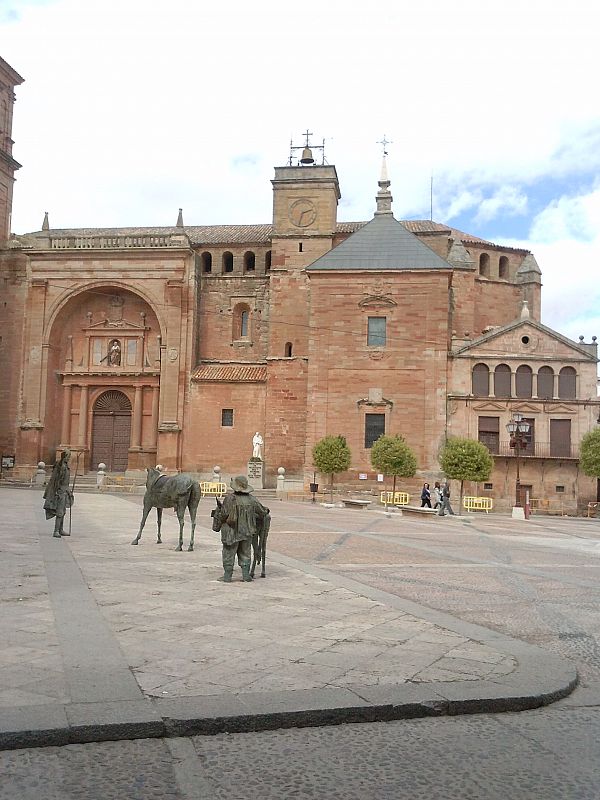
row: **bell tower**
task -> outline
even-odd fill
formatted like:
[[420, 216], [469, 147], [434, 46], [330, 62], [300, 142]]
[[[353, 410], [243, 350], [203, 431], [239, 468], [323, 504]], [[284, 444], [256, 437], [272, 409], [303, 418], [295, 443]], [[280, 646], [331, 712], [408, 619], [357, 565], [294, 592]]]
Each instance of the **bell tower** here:
[[14, 88], [24, 82], [22, 77], [6, 62], [0, 57], [0, 247], [10, 236], [10, 230], [14, 175], [21, 165], [12, 157], [12, 129], [13, 107], [15, 99]]

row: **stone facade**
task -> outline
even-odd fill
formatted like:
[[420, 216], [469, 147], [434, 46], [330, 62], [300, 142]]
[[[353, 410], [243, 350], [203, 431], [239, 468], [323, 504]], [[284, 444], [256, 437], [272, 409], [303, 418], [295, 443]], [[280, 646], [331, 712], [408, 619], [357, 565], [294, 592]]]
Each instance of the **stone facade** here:
[[[312, 447], [323, 435], [344, 434], [353, 453], [353, 466], [338, 482], [356, 489], [381, 489], [370, 463], [369, 426], [404, 435], [418, 457], [419, 473], [404, 485], [411, 491], [439, 476], [438, 450], [448, 433], [479, 438], [478, 417], [497, 416], [501, 430], [514, 408], [536, 418], [536, 441], [550, 443], [550, 419], [569, 420], [573, 447], [598, 419], [595, 344], [572, 343], [540, 324], [541, 273], [531, 253], [494, 244], [429, 220], [398, 223], [393, 219], [387, 174], [380, 179], [375, 218], [370, 222], [338, 222], [339, 184], [335, 166], [308, 164], [276, 168], [273, 183], [273, 219], [262, 225], [188, 226], [180, 213], [175, 226], [165, 228], [53, 230], [47, 216], [40, 231], [12, 237], [0, 251], [1, 324], [0, 448], [17, 456], [17, 471], [29, 476], [38, 461], [53, 462], [56, 452], [66, 445], [81, 453], [83, 469], [96, 469], [100, 460], [114, 471], [135, 471], [160, 462], [166, 469], [191, 471], [209, 477], [217, 464], [225, 476], [246, 471], [254, 432], [262, 432], [265, 484], [274, 487], [278, 467], [285, 467], [287, 478], [307, 483], [313, 478]], [[576, 396], [567, 400], [552, 398], [475, 397], [471, 377], [474, 364], [486, 362], [492, 371], [497, 364], [529, 365], [536, 376], [543, 365], [577, 370]], [[538, 448], [522, 469], [536, 496], [556, 495], [556, 485], [571, 508], [595, 497], [595, 485], [577, 475], [576, 451], [558, 460]], [[511, 504], [513, 457], [498, 456], [490, 491], [501, 506]], [[525, 299], [530, 317], [520, 319]]]

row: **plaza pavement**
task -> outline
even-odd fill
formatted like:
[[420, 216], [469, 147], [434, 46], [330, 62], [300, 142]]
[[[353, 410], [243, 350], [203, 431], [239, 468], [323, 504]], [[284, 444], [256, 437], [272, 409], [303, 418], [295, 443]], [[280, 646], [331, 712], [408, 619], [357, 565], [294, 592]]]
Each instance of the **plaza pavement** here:
[[[163, 514], [162, 545], [156, 544], [154, 511], [138, 547], [130, 546], [139, 526], [141, 508], [123, 496], [80, 492], [73, 510], [72, 537], [52, 539], [52, 521], [45, 521], [39, 489], [1, 488], [0, 517], [0, 749], [119, 739], [238, 731], [531, 708], [552, 702], [573, 690], [577, 681], [576, 669], [562, 658], [526, 643], [442, 613], [277, 552], [277, 504], [273, 504], [272, 546], [267, 560], [267, 578], [244, 584], [238, 568], [230, 586], [217, 581], [221, 575], [219, 535], [210, 530], [211, 501], [204, 499], [199, 506], [195, 552], [186, 552], [190, 528], [186, 517], [184, 552], [175, 552], [179, 524], [172, 510]], [[326, 513], [339, 515], [341, 529], [348, 514], [369, 515], [372, 511], [331, 509]], [[299, 518], [308, 508], [298, 503]], [[450, 518], [439, 524], [462, 524]]]

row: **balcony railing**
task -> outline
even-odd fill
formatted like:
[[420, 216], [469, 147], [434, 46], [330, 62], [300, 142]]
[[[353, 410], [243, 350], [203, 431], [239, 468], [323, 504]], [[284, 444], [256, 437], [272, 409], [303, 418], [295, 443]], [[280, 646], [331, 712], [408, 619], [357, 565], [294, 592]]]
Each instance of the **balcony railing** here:
[[[521, 447], [519, 453], [519, 457], [532, 458], [579, 459], [579, 447], [568, 443], [546, 442], [541, 442], [537, 441], [532, 444], [528, 444], [526, 448]], [[510, 441], [499, 442], [496, 453], [490, 443], [486, 443], [492, 454], [507, 457], [516, 456], [516, 448], [510, 446]]]
[[160, 248], [174, 246], [181, 246], [181, 237], [166, 235], [131, 235], [127, 236], [113, 235], [101, 235], [97, 236], [69, 236], [51, 237], [51, 249], [111, 249], [134, 248]]

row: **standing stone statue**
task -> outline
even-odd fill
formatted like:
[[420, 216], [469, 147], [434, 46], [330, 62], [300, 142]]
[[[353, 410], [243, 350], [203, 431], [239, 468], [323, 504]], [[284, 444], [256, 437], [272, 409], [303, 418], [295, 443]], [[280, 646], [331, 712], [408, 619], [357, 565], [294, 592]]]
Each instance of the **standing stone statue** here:
[[73, 496], [69, 486], [70, 482], [70, 449], [62, 451], [60, 459], [53, 467], [52, 473], [44, 493], [44, 507], [46, 515], [46, 519], [55, 518], [55, 524], [53, 537], [58, 538], [71, 534], [64, 532], [64, 517], [67, 509], [73, 505]]
[[252, 441], [253, 445], [253, 453], [252, 458], [262, 459], [262, 447], [264, 443], [263, 438], [259, 432], [256, 432], [254, 436]]
[[114, 366], [121, 366], [121, 349], [120, 342], [115, 339], [111, 343], [108, 355], [108, 361], [109, 365]]
[[213, 522], [213, 530], [221, 532], [223, 570], [224, 568], [223, 582], [231, 582], [236, 556], [242, 572], [243, 581], [248, 582], [253, 580], [250, 574], [252, 537], [257, 535], [263, 527], [264, 521], [269, 516], [269, 509], [264, 506], [255, 498], [251, 496], [253, 489], [249, 486], [247, 476], [238, 476], [231, 479], [232, 493], [228, 493], [221, 504], [217, 499], [218, 507], [212, 512]]

